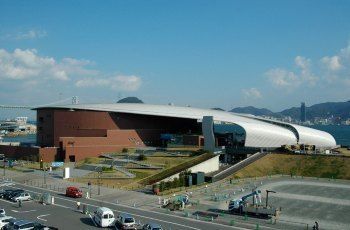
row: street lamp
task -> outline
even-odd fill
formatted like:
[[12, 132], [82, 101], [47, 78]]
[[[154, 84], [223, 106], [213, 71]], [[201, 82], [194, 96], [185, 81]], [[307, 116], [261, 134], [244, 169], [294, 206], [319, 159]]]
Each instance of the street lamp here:
[[6, 159], [4, 156], [3, 163], [3, 177], [7, 176], [6, 175], [6, 171], [5, 169], [6, 167]]
[[43, 167], [44, 177], [44, 183], [46, 186], [46, 166]]
[[101, 173], [99, 170], [98, 175], [98, 195], [100, 195], [100, 190], [101, 182], [100, 181], [101, 177]]
[[268, 194], [271, 193], [277, 193], [274, 191], [270, 190], [266, 190], [266, 195], [267, 193], [266, 198], [266, 208], [268, 205]]
[[88, 184], [89, 194], [89, 198], [91, 198], [91, 189], [92, 191], [91, 186], [91, 182], [89, 180]]

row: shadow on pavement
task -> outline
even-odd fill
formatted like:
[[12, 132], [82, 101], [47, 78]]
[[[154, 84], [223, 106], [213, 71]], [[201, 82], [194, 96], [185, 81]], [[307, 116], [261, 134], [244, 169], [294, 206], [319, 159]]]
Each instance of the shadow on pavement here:
[[[90, 226], [98, 228], [100, 228], [94, 224], [93, 220], [89, 217], [83, 217], [81, 218], [80, 219], [80, 220], [82, 223], [88, 225], [86, 226]], [[111, 227], [107, 228], [102, 228], [105, 229], [114, 229]]]

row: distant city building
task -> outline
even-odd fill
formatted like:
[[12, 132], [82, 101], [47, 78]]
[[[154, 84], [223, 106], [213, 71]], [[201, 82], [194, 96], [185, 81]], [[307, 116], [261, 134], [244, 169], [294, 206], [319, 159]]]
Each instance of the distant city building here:
[[306, 120], [306, 111], [305, 102], [303, 102], [301, 103], [300, 114], [300, 120], [301, 122], [305, 122]]
[[345, 125], [350, 125], [350, 118], [349, 118], [345, 121]]

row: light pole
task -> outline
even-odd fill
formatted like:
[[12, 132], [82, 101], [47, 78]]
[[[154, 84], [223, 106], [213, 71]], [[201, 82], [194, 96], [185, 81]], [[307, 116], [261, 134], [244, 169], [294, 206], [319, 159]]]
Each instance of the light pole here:
[[100, 182], [101, 176], [101, 172], [98, 172], [98, 195], [100, 195], [100, 189], [101, 183]]
[[44, 183], [46, 186], [46, 166], [43, 167], [44, 177]]
[[89, 194], [89, 198], [91, 198], [91, 189], [92, 191], [91, 186], [91, 182], [89, 180], [88, 184]]
[[270, 190], [266, 190], [266, 195], [267, 193], [266, 198], [266, 208], [268, 205], [268, 195], [271, 191], [271, 193], [277, 193], [274, 191]]
[[6, 159], [4, 156], [3, 165], [3, 177], [7, 176], [6, 175], [6, 168], [5, 170], [6, 166]]

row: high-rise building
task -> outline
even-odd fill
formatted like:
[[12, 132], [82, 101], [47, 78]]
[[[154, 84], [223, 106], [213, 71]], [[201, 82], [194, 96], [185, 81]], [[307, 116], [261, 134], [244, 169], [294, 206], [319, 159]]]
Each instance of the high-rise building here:
[[306, 120], [306, 111], [305, 102], [303, 102], [301, 103], [300, 112], [300, 120], [301, 122], [305, 122]]

